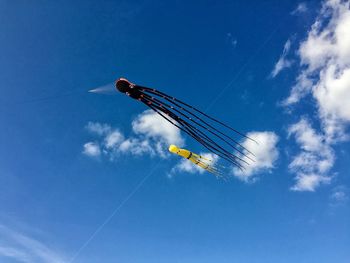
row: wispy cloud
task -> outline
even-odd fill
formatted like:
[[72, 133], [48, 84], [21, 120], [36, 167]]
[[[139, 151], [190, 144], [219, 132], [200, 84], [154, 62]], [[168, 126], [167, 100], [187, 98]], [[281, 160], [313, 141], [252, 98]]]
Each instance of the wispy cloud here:
[[65, 258], [58, 252], [47, 245], [47, 244], [25, 234], [17, 232], [6, 226], [0, 224], [0, 232], [1, 236], [0, 243], [0, 258], [9, 258], [17, 262], [32, 263], [62, 263], [67, 262]]
[[[294, 157], [290, 165], [291, 170], [296, 173], [296, 183], [291, 189], [302, 191], [313, 191], [321, 184], [330, 182], [331, 177], [327, 174], [334, 164], [335, 157], [332, 149], [333, 145], [347, 139], [346, 128], [350, 121], [350, 36], [350, 1], [328, 0], [323, 2], [322, 8], [319, 14], [307, 35], [306, 39], [299, 44], [298, 55], [300, 62], [298, 75], [296, 79], [296, 83], [292, 88], [289, 96], [281, 103], [290, 109], [296, 104], [301, 102], [310, 95], [317, 111], [317, 119], [320, 123], [320, 130], [316, 131], [305, 118], [301, 118], [300, 122], [291, 126], [288, 134], [295, 134], [294, 138], [301, 148], [301, 152]], [[311, 140], [307, 143], [303, 138], [307, 137]], [[299, 6], [299, 11], [304, 10], [303, 6]], [[311, 142], [317, 145], [310, 145]]]
[[338, 186], [333, 189], [331, 194], [330, 197], [330, 206], [335, 207], [343, 205], [347, 203], [349, 199], [348, 192], [348, 188], [342, 185], [340, 186]]
[[88, 142], [83, 145], [83, 153], [89, 157], [106, 156], [111, 160], [113, 160], [124, 154], [139, 155], [148, 155], [153, 156], [157, 155], [162, 158], [169, 156], [167, 153], [167, 149], [170, 144], [176, 144], [180, 146], [184, 145], [184, 140], [179, 130], [156, 113], [150, 110], [146, 110], [135, 118], [131, 123], [132, 129], [132, 135], [128, 137], [123, 134], [118, 128], [114, 128], [110, 125], [93, 122], [89, 122], [85, 128], [95, 137], [95, 141]]
[[97, 123], [95, 122], [89, 122], [86, 127], [87, 130], [94, 134], [100, 135], [100, 136], [104, 135], [108, 133], [110, 133], [111, 129], [110, 125]]
[[18, 262], [25, 262], [27, 263], [34, 262], [32, 257], [28, 253], [24, 251], [21, 248], [17, 248], [9, 246], [0, 246], [0, 258], [3, 257], [10, 258], [17, 261]]
[[290, 60], [286, 58], [290, 50], [291, 46], [291, 41], [292, 40], [288, 39], [285, 44], [284, 47], [282, 54], [276, 64], [270, 75], [271, 75], [272, 78], [276, 77], [283, 69], [289, 68], [292, 64], [292, 60]]
[[290, 13], [293, 15], [295, 15], [307, 12], [308, 8], [306, 3], [304, 2], [300, 2], [302, 3], [299, 3], [295, 9]]
[[236, 177], [244, 181], [249, 182], [255, 181], [257, 179], [257, 175], [263, 172], [269, 171], [274, 168], [274, 164], [278, 158], [279, 154], [277, 147], [277, 145], [279, 138], [274, 132], [265, 131], [263, 132], [250, 132], [246, 135], [251, 138], [252, 138], [258, 142], [258, 144], [248, 139], [244, 140], [245, 141], [241, 144], [255, 154], [255, 162], [253, 162], [248, 159], [243, 157], [251, 165], [246, 165], [244, 171], [234, 168], [233, 172]]

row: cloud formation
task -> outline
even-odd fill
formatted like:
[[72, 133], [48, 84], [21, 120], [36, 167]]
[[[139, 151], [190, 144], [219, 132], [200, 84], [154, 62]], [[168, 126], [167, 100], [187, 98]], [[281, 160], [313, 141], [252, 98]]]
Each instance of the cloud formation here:
[[62, 263], [67, 262], [65, 258], [60, 254], [56, 251], [51, 248], [46, 244], [38, 240], [21, 233], [15, 231], [11, 229], [6, 226], [0, 224], [0, 232], [1, 236], [0, 247], [0, 258], [8, 258], [16, 262], [31, 263]]
[[296, 174], [296, 184], [290, 189], [297, 191], [314, 191], [320, 184], [329, 183], [332, 177], [328, 175], [329, 171], [333, 165], [335, 157], [332, 149], [325, 141], [325, 137], [314, 130], [311, 126], [307, 119], [301, 119], [299, 122], [294, 124], [289, 127], [288, 132], [289, 136], [294, 136], [295, 139], [301, 150], [296, 156], [294, 156], [292, 161], [289, 165], [289, 169]]
[[99, 144], [95, 142], [88, 142], [83, 145], [83, 154], [84, 154], [91, 157], [96, 157], [100, 156], [101, 152]]
[[300, 148], [300, 153], [294, 156], [289, 166], [290, 170], [296, 174], [296, 182], [292, 189], [298, 191], [313, 191], [322, 184], [330, 182], [331, 178], [329, 173], [334, 164], [335, 156], [331, 146], [347, 139], [346, 129], [350, 121], [350, 5], [350, 1], [332, 0], [323, 1], [322, 7], [319, 14], [307, 35], [306, 39], [300, 42], [298, 50], [299, 70], [295, 85], [291, 89], [290, 95], [281, 103], [290, 109], [311, 94], [313, 104], [317, 110], [317, 119], [320, 123], [320, 130], [316, 131], [305, 117], [301, 117], [299, 122], [290, 126], [288, 131], [295, 139]]
[[291, 41], [292, 40], [288, 39], [285, 44], [284, 47], [283, 52], [279, 59], [275, 65], [275, 66], [271, 73], [271, 77], [273, 78], [277, 76], [282, 70], [288, 68], [292, 65], [292, 61], [287, 59], [286, 57], [288, 54], [291, 47]]
[[243, 172], [237, 168], [233, 168], [233, 172], [236, 177], [244, 181], [255, 181], [257, 175], [264, 171], [269, 171], [274, 168], [274, 164], [278, 158], [279, 154], [277, 147], [277, 145], [279, 138], [274, 132], [265, 131], [263, 132], [249, 132], [247, 135], [248, 137], [253, 138], [258, 142], [258, 144], [249, 139], [245, 139], [242, 144], [246, 148], [255, 154], [255, 162], [251, 161], [245, 157], [241, 157], [251, 164], [244, 167], [246, 168]]
[[185, 140], [181, 137], [179, 129], [173, 126], [172, 124], [165, 120], [158, 114], [151, 110], [147, 110], [138, 116], [132, 123], [132, 128], [135, 134], [143, 135], [149, 138], [158, 138], [164, 140], [165, 143], [170, 144], [183, 145]]
[[96, 141], [92, 141], [88, 142], [83, 145], [83, 154], [84, 154], [90, 157], [96, 157], [101, 155], [106, 156], [111, 160], [113, 160], [124, 154], [129, 154], [138, 156], [146, 154], [152, 156], [159, 155], [162, 159], [168, 156], [167, 151], [168, 145], [173, 143], [181, 146], [184, 144], [184, 140], [179, 130], [156, 113], [150, 110], [146, 110], [137, 116], [132, 122], [132, 134], [130, 137], [126, 137], [118, 128], [114, 128], [108, 124], [103, 124], [95, 122], [89, 122], [86, 127], [87, 130], [96, 137]]
[[311, 94], [315, 100], [321, 122], [328, 139], [338, 141], [344, 138], [344, 126], [350, 122], [350, 106], [348, 102], [350, 99], [350, 28], [350, 1], [329, 0], [324, 3], [320, 14], [311, 28], [306, 39], [300, 43], [298, 52], [300, 60], [300, 72], [288, 98], [284, 102], [284, 106], [290, 106], [298, 102], [307, 95]]

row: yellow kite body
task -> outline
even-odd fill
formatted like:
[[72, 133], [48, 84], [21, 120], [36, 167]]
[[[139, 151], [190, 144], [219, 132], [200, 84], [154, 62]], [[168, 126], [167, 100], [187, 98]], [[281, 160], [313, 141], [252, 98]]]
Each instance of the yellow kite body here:
[[181, 149], [174, 145], [170, 145], [169, 147], [169, 151], [182, 157], [187, 159], [196, 165], [206, 170], [211, 173], [215, 174], [217, 176], [222, 176], [221, 172], [218, 169], [218, 168], [213, 165], [212, 160], [210, 160], [202, 156], [192, 152], [186, 149]]

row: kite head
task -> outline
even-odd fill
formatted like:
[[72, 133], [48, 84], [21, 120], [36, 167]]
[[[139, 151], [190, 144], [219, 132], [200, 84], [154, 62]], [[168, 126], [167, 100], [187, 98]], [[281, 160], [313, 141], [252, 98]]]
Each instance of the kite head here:
[[130, 92], [134, 85], [134, 84], [128, 81], [127, 79], [123, 78], [119, 78], [116, 82], [116, 89], [121, 92], [124, 93]]
[[136, 87], [135, 87], [136, 85], [128, 81], [127, 79], [123, 78], [119, 78], [116, 82], [116, 89], [121, 92], [134, 99], [138, 99], [139, 100], [142, 96], [142, 94], [140, 90]]
[[173, 153], [177, 153], [180, 149], [176, 146], [172, 144], [172, 145], [169, 146], [169, 151]]

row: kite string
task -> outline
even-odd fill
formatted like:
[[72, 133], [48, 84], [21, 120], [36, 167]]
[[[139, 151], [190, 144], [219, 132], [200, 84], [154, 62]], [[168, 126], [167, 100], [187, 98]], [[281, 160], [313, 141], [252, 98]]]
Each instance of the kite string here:
[[158, 162], [147, 175], [143, 177], [135, 187], [126, 197], [113, 211], [104, 221], [101, 225], [100, 224], [92, 234], [76, 252], [72, 257], [69, 262], [69, 263], [73, 263], [75, 260], [85, 248], [95, 237], [104, 227], [107, 223], [108, 224], [111, 220], [117, 213], [141, 187], [145, 182], [154, 172], [158, 167], [160, 163]]
[[244, 71], [246, 67], [250, 64], [261, 51], [265, 46], [272, 38], [281, 26], [282, 25], [278, 25], [270, 34], [262, 44], [254, 53], [251, 57], [249, 57], [247, 61], [243, 65], [240, 69], [231, 80], [219, 93], [211, 102], [206, 109], [207, 112], [221, 97], [226, 91], [240, 76]]

